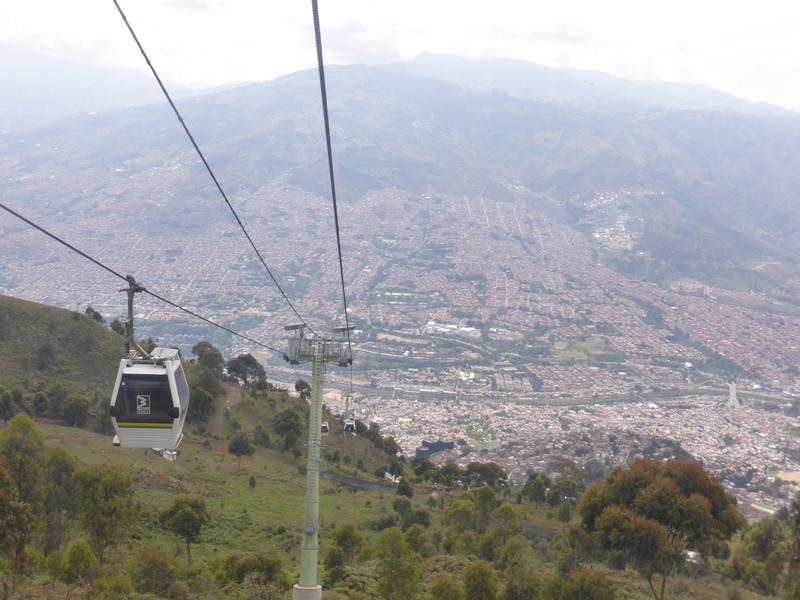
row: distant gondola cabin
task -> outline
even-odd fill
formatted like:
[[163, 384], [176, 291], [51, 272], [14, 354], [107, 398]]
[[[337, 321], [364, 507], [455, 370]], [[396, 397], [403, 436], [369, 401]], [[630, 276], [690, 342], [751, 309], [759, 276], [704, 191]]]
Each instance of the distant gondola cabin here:
[[123, 447], [170, 449], [177, 447], [182, 438], [182, 431], [189, 404], [189, 389], [177, 349], [155, 348], [149, 359], [123, 359], [120, 363], [109, 411], [119, 445]]

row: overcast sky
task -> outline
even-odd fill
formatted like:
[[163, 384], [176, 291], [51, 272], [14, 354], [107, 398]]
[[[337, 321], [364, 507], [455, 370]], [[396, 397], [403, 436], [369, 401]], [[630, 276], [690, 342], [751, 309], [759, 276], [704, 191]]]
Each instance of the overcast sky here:
[[[372, 64], [410, 59], [424, 51], [475, 58], [506, 57], [523, 59], [549, 66], [596, 70], [627, 79], [669, 81], [704, 84], [752, 101], [764, 101], [800, 111], [800, 2], [789, 0], [604, 0], [482, 0], [401, 0], [319, 0], [325, 61], [329, 64]], [[246, 81], [262, 81], [316, 65], [310, 0], [118, 0], [163, 80], [199, 87]], [[100, 65], [149, 71], [111, 0], [7, 0], [0, 2], [0, 41]]]

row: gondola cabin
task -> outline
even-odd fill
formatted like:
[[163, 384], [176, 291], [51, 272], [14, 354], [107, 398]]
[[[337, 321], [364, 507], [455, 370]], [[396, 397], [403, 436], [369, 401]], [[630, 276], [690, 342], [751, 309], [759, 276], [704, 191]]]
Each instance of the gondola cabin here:
[[189, 390], [178, 349], [157, 347], [148, 358], [123, 359], [120, 363], [109, 411], [116, 434], [115, 443], [123, 447], [173, 449], [180, 443], [189, 403]]
[[346, 419], [344, 426], [344, 432], [347, 434], [355, 435], [356, 431], [356, 425], [354, 419]]

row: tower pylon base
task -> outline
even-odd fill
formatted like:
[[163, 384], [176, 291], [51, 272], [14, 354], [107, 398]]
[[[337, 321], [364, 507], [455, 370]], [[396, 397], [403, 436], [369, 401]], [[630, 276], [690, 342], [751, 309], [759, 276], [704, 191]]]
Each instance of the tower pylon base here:
[[318, 585], [311, 587], [303, 587], [296, 583], [293, 587], [293, 591], [292, 600], [321, 600], [322, 596], [322, 587]]

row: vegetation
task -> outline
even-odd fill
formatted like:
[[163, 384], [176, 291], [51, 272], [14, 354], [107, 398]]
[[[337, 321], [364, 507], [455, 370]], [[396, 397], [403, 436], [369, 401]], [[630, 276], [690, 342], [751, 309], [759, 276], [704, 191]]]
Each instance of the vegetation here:
[[[603, 477], [595, 468], [563, 460], [529, 476], [524, 485], [516, 486], [498, 464], [473, 462], [464, 469], [454, 464], [436, 465], [427, 459], [405, 460], [393, 439], [382, 436], [378, 425], [357, 422], [358, 436], [345, 437], [340, 423], [328, 414], [332, 426], [325, 448], [328, 471], [360, 480], [360, 491], [325, 477], [321, 483], [321, 581], [328, 599], [510, 600], [631, 600], [672, 598], [682, 591], [699, 600], [735, 596], [752, 600], [767, 594], [796, 597], [800, 588], [800, 497], [791, 509], [748, 527], [717, 479], [695, 462], [638, 460]], [[155, 461], [152, 453], [111, 448], [108, 436], [59, 417], [75, 390], [55, 380], [39, 399], [29, 390], [2, 390], [15, 409], [0, 434], [0, 575], [7, 598], [165, 599], [288, 598], [298, 567], [304, 489], [302, 441], [308, 422], [307, 404], [277, 390], [234, 386], [211, 343], [195, 345], [196, 359], [185, 364], [194, 395], [204, 390], [211, 399], [205, 415], [189, 427], [177, 462]], [[384, 482], [387, 471], [400, 480], [394, 488]], [[310, 389], [298, 381], [296, 388], [302, 393]]]

